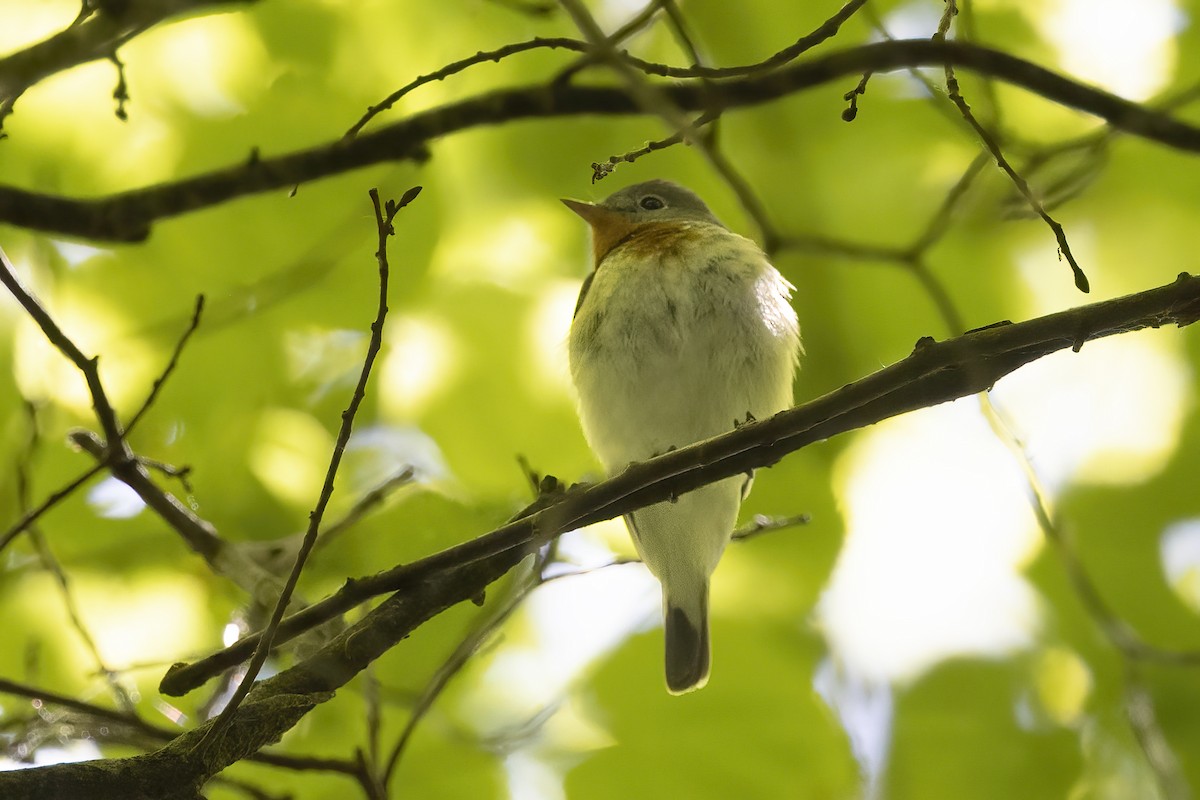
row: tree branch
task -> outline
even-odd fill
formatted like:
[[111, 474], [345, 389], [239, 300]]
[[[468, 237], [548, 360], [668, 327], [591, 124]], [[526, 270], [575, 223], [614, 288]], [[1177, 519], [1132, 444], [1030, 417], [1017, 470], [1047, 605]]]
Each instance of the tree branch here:
[[[910, 356], [859, 381], [766, 420], [752, 422], [726, 434], [633, 465], [615, 477], [590, 487], [572, 489], [556, 504], [459, 545], [366, 578], [348, 580], [339, 592], [283, 620], [274, 639], [279, 644], [380, 594], [395, 591], [400, 598], [429, 582], [444, 582], [446, 571], [485, 560], [500, 575], [537, 547], [565, 531], [615, 517], [718, 480], [772, 464], [803, 446], [919, 408], [931, 406], [989, 389], [997, 380], [1027, 363], [1068, 347], [1077, 349], [1089, 340], [1170, 323], [1183, 327], [1200, 319], [1200, 278], [1181, 274], [1174, 283], [1128, 296], [1075, 308], [1020, 323], [991, 326], [939, 343], [924, 337]], [[256, 633], [193, 664], [174, 664], [159, 686], [164, 695], [181, 695], [248, 657], [259, 640]], [[476, 597], [486, 585], [462, 586], [455, 602]]]
[[63, 331], [33, 294], [22, 285], [13, 266], [4, 251], [0, 248], [0, 284], [7, 288], [43, 333], [49, 342], [81, 372], [85, 379], [97, 419], [106, 439], [105, 446], [110, 456], [127, 455], [121, 425], [100, 380], [97, 357], [88, 357], [80, 349]]
[[[22, 227], [99, 240], [136, 241], [147, 238], [154, 222], [249, 195], [269, 191], [387, 161], [420, 159], [432, 141], [472, 128], [521, 120], [594, 114], [621, 115], [645, 113], [624, 88], [584, 86], [554, 82], [497, 90], [426, 111], [359, 136], [269, 158], [250, 158], [240, 165], [99, 198], [83, 199], [34, 192], [13, 187], [0, 187], [0, 221]], [[755, 73], [728, 80], [700, 79], [658, 86], [664, 97], [682, 111], [736, 108], [761, 104], [851, 75], [913, 67], [949, 64], [1008, 82], [1060, 104], [1100, 117], [1119, 130], [1184, 151], [1200, 152], [1200, 128], [1065, 77], [1009, 54], [970, 43], [922, 40], [880, 42], [833, 52], [766, 73]]]
[[88, 62], [111, 57], [119, 47], [135, 36], [171, 17], [198, 12], [213, 6], [229, 4], [235, 0], [132, 0], [128, 2], [93, 2], [96, 10], [89, 15], [82, 15], [65, 29], [36, 44], [0, 59], [0, 102], [12, 102], [30, 87], [51, 75]]
[[199, 748], [212, 722], [182, 735], [155, 753], [123, 759], [65, 764], [0, 774], [0, 796], [13, 799], [55, 796], [121, 800], [196, 798], [203, 783], [226, 767], [274, 741], [375, 659], [445, 608], [476, 596], [527, 553], [565, 531], [613, 517], [752, 468], [763, 467], [808, 444], [909, 411], [986, 390], [1000, 378], [1027, 363], [1067, 347], [1077, 349], [1090, 340], [1149, 327], [1190, 325], [1200, 318], [1200, 278], [1181, 274], [1174, 283], [1125, 297], [1071, 309], [1021, 323], [996, 325], [939, 343], [923, 337], [908, 358], [805, 405], [640, 464], [603, 483], [567, 493], [561, 502], [471, 541], [385, 573], [396, 593], [302, 663], [255, 685], [214, 747]]
[[503, 558], [456, 566], [443, 572], [438, 581], [426, 581], [392, 597], [304, 661], [279, 674], [256, 684], [230, 721], [223, 735], [210, 747], [197, 747], [214, 724], [213, 720], [181, 735], [156, 752], [127, 758], [65, 764], [0, 773], [0, 796], [8, 800], [41, 800], [46, 797], [103, 800], [197, 800], [201, 785], [226, 767], [275, 742], [315, 706], [332, 698], [333, 692], [435, 614], [459, 601], [462, 587], [489, 585], [508, 569]]
[[379, 277], [379, 288], [376, 316], [370, 327], [371, 335], [359, 378], [347, 407], [342, 414], [342, 420], [327, 469], [323, 485], [289, 574], [274, 604], [269, 620], [240, 683], [201, 743], [215, 746], [217, 738], [227, 729], [241, 703], [246, 697], [270, 653], [273, 639], [318, 536], [325, 511], [333, 494], [335, 480], [352, 432], [354, 420], [365, 396], [374, 363], [381, 349], [384, 325], [388, 310], [389, 265], [387, 254], [387, 241], [395, 232], [393, 222], [397, 213], [411, 203], [423, 188], [416, 186], [408, 190], [399, 201], [386, 200], [386, 209], [381, 205], [378, 190], [373, 188], [370, 193], [376, 217], [378, 244], [376, 255]]

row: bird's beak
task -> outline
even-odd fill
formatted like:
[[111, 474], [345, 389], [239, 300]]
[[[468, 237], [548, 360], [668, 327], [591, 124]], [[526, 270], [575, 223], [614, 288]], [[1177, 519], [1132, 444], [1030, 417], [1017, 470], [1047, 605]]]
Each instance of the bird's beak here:
[[588, 222], [592, 230], [593, 250], [597, 266], [612, 249], [638, 227], [638, 223], [632, 221], [629, 215], [599, 205], [563, 198], [562, 202], [569, 208]]
[[598, 228], [609, 226], [625, 221], [623, 216], [619, 213], [598, 205], [571, 199], [563, 198], [562, 201], [566, 206], [588, 222], [591, 227]]

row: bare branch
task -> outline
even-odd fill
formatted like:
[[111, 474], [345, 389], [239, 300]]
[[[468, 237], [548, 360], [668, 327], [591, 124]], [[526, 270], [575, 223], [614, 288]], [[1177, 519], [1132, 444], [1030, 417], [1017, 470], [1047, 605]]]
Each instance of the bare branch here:
[[620, 475], [584, 490], [567, 492], [560, 503], [476, 539], [392, 571], [396, 593], [309, 658], [273, 677], [256, 684], [214, 747], [198, 748], [212, 722], [182, 735], [161, 750], [145, 756], [0, 773], [0, 796], [22, 797], [34, 786], [45, 796], [77, 796], [80, 785], [88, 785], [90, 798], [122, 800], [194, 798], [200, 785], [217, 772], [274, 741], [370, 663], [442, 609], [475, 596], [530, 551], [566, 530], [612, 517], [754, 467], [765, 466], [810, 443], [908, 411], [975, 393], [1022, 365], [1050, 353], [1105, 336], [1167, 324], [1188, 325], [1200, 318], [1200, 278], [1183, 275], [1169, 285], [1019, 323], [993, 327], [940, 343], [923, 339], [909, 358], [806, 405], [631, 467]]
[[432, 72], [417, 77], [376, 104], [368, 108], [366, 113], [345, 132], [344, 138], [353, 138], [373, 119], [381, 113], [392, 108], [400, 99], [420, 87], [429, 83], [443, 80], [474, 66], [485, 63], [496, 63], [513, 55], [537, 49], [566, 49], [578, 52], [587, 52], [588, 44], [577, 39], [536, 37], [529, 40], [510, 44], [491, 50], [478, 52], [472, 56], [452, 62]]
[[1163, 734], [1157, 715], [1153, 699], [1142, 678], [1141, 671], [1135, 665], [1126, 673], [1124, 696], [1124, 705], [1131, 728], [1156, 778], [1164, 800], [1191, 800], [1192, 794], [1184, 770]]
[[[227, 5], [236, 0], [137, 0], [124, 3], [107, 3], [91, 14], [82, 14], [64, 30], [39, 43], [0, 59], [0, 107], [11, 103], [30, 87], [51, 75], [91, 61], [115, 57], [118, 48], [135, 36], [169, 18], [220, 5]], [[121, 12], [113, 13], [119, 7]]]
[[[552, 118], [590, 114], [624, 115], [641, 113], [640, 107], [623, 88], [565, 85], [552, 82], [494, 91], [429, 110], [359, 136], [270, 158], [248, 159], [242, 164], [180, 180], [148, 186], [107, 197], [79, 199], [0, 186], [0, 221], [28, 228], [100, 240], [138, 241], [147, 237], [154, 222], [244, 196], [285, 187], [386, 161], [418, 159], [436, 139], [476, 127], [535, 118]], [[875, 43], [829, 53], [764, 74], [755, 74], [726, 81], [698, 81], [660, 86], [658, 91], [683, 111], [737, 108], [762, 104], [851, 75], [921, 66], [953, 65], [997, 78], [1069, 107], [1100, 117], [1122, 131], [1184, 151], [1200, 153], [1200, 128], [1067, 78], [1009, 54], [968, 43], [900, 40]]]
[[199, 295], [196, 300], [192, 317], [190, 323], [177, 343], [167, 364], [160, 376], [154, 382], [150, 392], [140, 408], [135, 413], [126, 427], [125, 434], [129, 434], [153, 405], [166, 381], [173, 372], [177, 365], [184, 348], [198, 327], [204, 307], [205, 299], [203, 295]]
[[415, 731], [454, 677], [459, 674], [480, 649], [525, 601], [534, 590], [544, 583], [544, 569], [552, 558], [551, 548], [543, 548], [526, 574], [507, 590], [504, 598], [489, 612], [475, 623], [429, 680], [414, 704], [408, 720], [392, 747], [383, 774], [384, 787], [388, 786], [394, 778], [400, 762]]
[[[1025, 179], [1009, 163], [995, 137], [978, 121], [963, 97], [952, 64], [947, 62], [945, 66], [945, 75], [948, 96], [966, 121], [976, 133], [1001, 170], [1007, 175], [1039, 217], [1049, 226], [1056, 238], [1061, 256], [1065, 258], [1072, 270], [1077, 288], [1086, 294], [1089, 290], [1089, 281], [1072, 253], [1062, 225], [1050, 216], [1039, 198], [1035, 195]], [[957, 13], [956, 0], [946, 0], [946, 7], [934, 39], [938, 41], [945, 41], [952, 17]]]
[[[650, 64], [629, 55], [625, 50], [615, 50], [617, 46], [633, 35], [651, 24], [662, 7], [664, 0], [650, 0], [641, 10], [606, 38], [607, 44], [617, 55], [643, 71], [649, 73]], [[561, 70], [553, 79], [556, 83], [568, 83], [577, 74], [598, 62], [596, 48], [590, 42], [581, 42], [583, 55]], [[651, 65], [655, 67], [666, 68], [666, 65]]]
[[325, 510], [333, 494], [335, 479], [352, 432], [354, 420], [365, 396], [373, 365], [382, 346], [383, 329], [388, 310], [389, 265], [387, 255], [387, 240], [396, 233], [392, 224], [397, 213], [415, 199], [423, 187], [417, 186], [407, 191], [399, 201], [387, 200], [385, 209], [381, 206], [378, 191], [372, 188], [370, 195], [375, 211], [378, 239], [377, 259], [379, 276], [379, 287], [377, 311], [360, 375], [348, 406], [342, 414], [342, 420], [318, 500], [309, 517], [309, 523], [289, 575], [276, 601], [269, 621], [258, 642], [245, 674], [231, 698], [199, 744], [201, 748], [213, 745], [226, 731], [234, 718], [241, 703], [248, 695], [258, 674], [268, 657], [277, 631], [308, 558], [316, 542]]
[[48, 341], [79, 369], [86, 381], [96, 415], [107, 440], [106, 445], [115, 456], [117, 449], [124, 448], [121, 426], [100, 380], [97, 358], [86, 357], [76, 344], [67, 336], [41, 304], [20, 282], [13, 266], [4, 251], [0, 248], [0, 281], [16, 299], [42, 331]]
[[813, 31], [799, 39], [794, 43], [764, 60], [755, 64], [722, 68], [710, 68], [697, 65], [687, 69], [669, 69], [660, 73], [647, 69], [649, 73], [678, 78], [693, 77], [716, 79], [733, 77], [771, 70], [786, 65], [804, 53], [836, 35], [842, 25], [866, 4], [866, 0], [850, 0], [842, 8]]
[[[1200, 278], [1183, 274], [1171, 284], [1113, 300], [1082, 306], [1024, 322], [990, 326], [941, 343], [925, 337], [908, 357], [861, 380], [771, 418], [746, 424], [731, 432], [634, 465], [617, 476], [589, 487], [573, 487], [559, 502], [457, 546], [369, 577], [349, 580], [339, 592], [283, 620], [276, 637], [278, 643], [330, 619], [379, 593], [416, 591], [434, 576], [462, 565], [485, 561], [496, 567], [511, 567], [528, 553], [563, 532], [608, 519], [721, 479], [772, 464], [806, 445], [916, 409], [935, 405], [988, 389], [1003, 376], [1036, 359], [1101, 337], [1170, 324], [1186, 327], [1200, 318]], [[181, 695], [248, 657], [259, 639], [256, 633], [194, 664], [174, 664], [159, 686], [166, 695]], [[458, 600], [474, 598], [483, 586], [465, 588]]]
[[0, 551], [4, 550], [17, 536], [51, 509], [73, 493], [93, 477], [105, 469], [105, 465], [101, 462], [96, 464], [48, 495], [42, 503], [22, 514], [22, 516], [0, 535]]
[[[68, 620], [111, 690], [115, 699], [126, 708], [133, 708], [133, 702], [124, 687], [120, 684], [115, 671], [109, 668], [102, 656], [94, 638], [84, 622], [68, 575], [39, 527], [30, 523], [27, 527], [29, 536], [43, 568], [53, 576], [57, 585]], [[18, 502], [22, 513], [28, 513], [31, 493], [31, 485], [28, 467], [33, 463], [41, 441], [39, 434], [36, 407], [31, 403], [26, 403], [30, 433], [24, 453], [20, 456], [16, 471]]]
[[338, 537], [348, 531], [372, 509], [380, 504], [398, 488], [409, 485], [416, 479], [416, 473], [413, 467], [405, 466], [378, 485], [368, 491], [355, 501], [351, 509], [339, 519], [329, 524], [323, 532], [317, 542], [317, 548], [327, 547]]
[[[129, 711], [122, 711], [86, 702], [38, 687], [0, 678], [0, 692], [67, 709], [85, 720], [95, 720], [126, 729], [144, 744], [147, 740], [161, 743], [170, 742], [182, 733], [181, 729], [156, 725]], [[261, 752], [250, 756], [248, 760], [297, 771], [321, 771], [355, 775], [356, 766], [345, 760], [305, 756], [286, 755], [268, 752]], [[109, 731], [108, 738], [121, 739], [117, 731]]]
[[[271, 578], [251, 562], [234, 564], [236, 550], [221, 538], [213, 525], [199, 517], [175, 496], [157, 486], [139, 462], [131, 456], [128, 462], [112, 468], [114, 476], [127, 485], [174, 530], [181, 535], [190, 548], [205, 559], [218, 574], [227, 574], [251, 594], [259, 580]], [[104, 443], [91, 431], [75, 430], [69, 436], [71, 442], [101, 462], [105, 456]], [[235, 578], [243, 571], [239, 568], [249, 568], [242, 579]]]
[[735, 541], [746, 541], [768, 533], [793, 527], [807, 525], [811, 520], [810, 515], [806, 513], [796, 515], [780, 517], [771, 517], [763, 515], [757, 515], [748, 523], [736, 529], [731, 537]]

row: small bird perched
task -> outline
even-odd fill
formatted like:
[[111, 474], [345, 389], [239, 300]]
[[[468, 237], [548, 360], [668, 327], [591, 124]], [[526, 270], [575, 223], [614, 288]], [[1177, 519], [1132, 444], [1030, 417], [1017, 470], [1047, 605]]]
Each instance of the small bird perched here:
[[[745, 421], [770, 416], [791, 406], [793, 378], [801, 349], [796, 315], [789, 302], [792, 288], [755, 243], [724, 228], [699, 197], [673, 182], [654, 180], [623, 188], [598, 205], [564, 199], [564, 203], [591, 224], [596, 269], [583, 282], [569, 336], [570, 369], [579, 397], [579, 414], [590, 446], [610, 474], [667, 451], [724, 433]], [[738, 475], [626, 515], [637, 551], [663, 588], [666, 681], [673, 695], [703, 687], [709, 676], [708, 589], [710, 576], [733, 532], [740, 505], [753, 478]]]

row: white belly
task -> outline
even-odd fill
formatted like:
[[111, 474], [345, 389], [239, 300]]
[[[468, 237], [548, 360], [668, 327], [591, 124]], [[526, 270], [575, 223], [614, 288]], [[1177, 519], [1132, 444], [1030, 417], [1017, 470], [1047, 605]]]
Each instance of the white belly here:
[[[710, 246], [672, 247], [658, 263], [635, 263], [628, 259], [608, 257], [599, 269], [572, 326], [570, 345], [571, 369], [580, 397], [580, 414], [589, 443], [610, 472], [619, 471], [630, 463], [728, 431], [751, 415], [760, 420], [789, 406], [798, 345], [796, 317], [789, 303], [790, 287], [753, 243], [716, 226], [699, 223]], [[714, 236], [720, 237], [718, 247], [711, 246]]]

